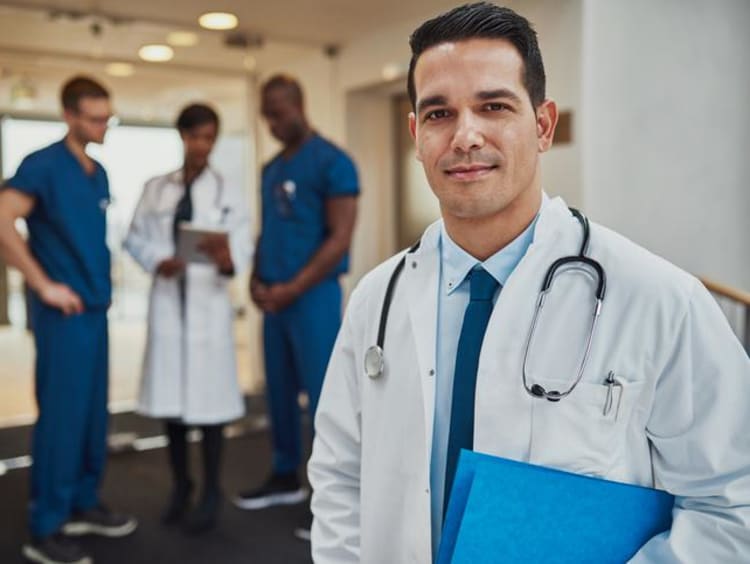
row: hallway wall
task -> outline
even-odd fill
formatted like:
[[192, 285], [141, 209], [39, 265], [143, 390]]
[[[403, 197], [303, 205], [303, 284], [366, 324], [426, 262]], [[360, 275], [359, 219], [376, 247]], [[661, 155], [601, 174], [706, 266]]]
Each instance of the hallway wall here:
[[586, 208], [593, 217], [688, 270], [746, 290], [750, 289], [750, 263], [746, 247], [750, 237], [750, 160], [747, 155], [750, 148], [750, 69], [747, 59], [750, 48], [750, 3], [745, 0], [673, 0], [620, 2], [612, 0], [587, 0], [584, 4], [584, 183]]

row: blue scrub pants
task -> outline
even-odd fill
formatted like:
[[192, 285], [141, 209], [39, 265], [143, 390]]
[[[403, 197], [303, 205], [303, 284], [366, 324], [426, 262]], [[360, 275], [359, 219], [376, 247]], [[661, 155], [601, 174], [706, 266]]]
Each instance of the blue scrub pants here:
[[330, 279], [322, 282], [309, 290], [288, 308], [278, 313], [264, 315], [264, 348], [267, 394], [272, 430], [273, 452], [273, 472], [278, 473], [296, 473], [301, 461], [301, 434], [298, 395], [301, 390], [305, 390], [309, 398], [309, 412], [313, 422], [329, 359], [341, 324], [342, 292], [337, 279]]
[[33, 297], [31, 307], [36, 349], [36, 396], [39, 415], [33, 432], [31, 482], [30, 527], [33, 537], [43, 537], [58, 531], [73, 511], [89, 509], [99, 503], [97, 492], [104, 469], [106, 456], [108, 375], [108, 333], [106, 308], [67, 317]]

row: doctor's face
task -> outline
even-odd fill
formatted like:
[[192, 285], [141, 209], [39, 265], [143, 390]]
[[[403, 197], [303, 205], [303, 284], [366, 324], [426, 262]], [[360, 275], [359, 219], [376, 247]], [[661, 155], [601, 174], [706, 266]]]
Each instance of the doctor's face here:
[[218, 135], [218, 129], [216, 123], [209, 122], [181, 131], [180, 134], [183, 142], [185, 154], [185, 162], [190, 168], [201, 169], [207, 165], [209, 156], [212, 151]]
[[72, 135], [83, 145], [93, 142], [99, 144], [103, 143], [112, 115], [112, 107], [109, 99], [102, 97], [84, 97], [79, 100], [77, 110], [64, 110], [64, 118]]
[[268, 89], [262, 93], [261, 113], [268, 124], [270, 131], [274, 138], [286, 146], [292, 146], [300, 142], [304, 137], [306, 130], [306, 122], [303, 109], [294, 99], [285, 87], [277, 87]]
[[414, 75], [416, 94], [416, 112], [410, 115], [409, 127], [416, 144], [417, 159], [422, 162], [428, 182], [439, 201], [444, 219], [470, 220], [484, 219], [520, 210], [537, 200], [541, 189], [539, 155], [550, 147], [557, 117], [555, 104], [548, 99], [535, 109], [523, 84], [523, 60], [514, 46], [504, 39], [473, 39], [463, 41], [442, 43], [425, 51], [417, 60]]

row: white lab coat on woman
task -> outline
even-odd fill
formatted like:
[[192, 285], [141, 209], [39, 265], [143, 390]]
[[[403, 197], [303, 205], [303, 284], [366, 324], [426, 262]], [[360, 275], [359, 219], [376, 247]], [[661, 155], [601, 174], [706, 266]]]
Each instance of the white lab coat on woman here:
[[[671, 563], [748, 562], [750, 551], [750, 362], [711, 296], [696, 279], [606, 228], [592, 224], [589, 255], [603, 264], [607, 277], [607, 291], [588, 366], [582, 381], [570, 396], [557, 403], [531, 398], [523, 388], [521, 371], [525, 341], [544, 275], [554, 259], [579, 252], [582, 228], [559, 198], [545, 204], [536, 226], [534, 241], [500, 293], [486, 332], [477, 375], [474, 446], [477, 451], [603, 478], [665, 489], [677, 496], [672, 530], [649, 541], [632, 562]], [[313, 489], [312, 550], [316, 563], [431, 563], [430, 456], [434, 406], [440, 223], [428, 228], [418, 250], [406, 256], [406, 265], [394, 295], [384, 344], [386, 373], [378, 379], [368, 379], [363, 368], [365, 350], [375, 343], [386, 284], [400, 257], [394, 257], [366, 276], [352, 295], [325, 380], [315, 423], [316, 435], [308, 472]], [[593, 312], [591, 285], [586, 274], [567, 273], [556, 282], [541, 315], [529, 368], [530, 384], [540, 383], [547, 389], [566, 390], [574, 380]], [[607, 387], [602, 384], [612, 370], [623, 387], [608, 415], [603, 415]]]
[[[133, 258], [148, 272], [153, 274], [148, 317], [148, 338], [144, 360], [138, 412], [153, 417], [179, 419], [188, 424], [216, 424], [239, 418], [245, 411], [237, 380], [232, 308], [228, 288], [231, 279], [220, 274], [213, 264], [188, 264], [186, 271], [186, 293], [184, 319], [181, 310], [178, 277], [168, 278], [156, 275], [158, 263], [175, 255], [172, 229], [176, 206], [184, 193], [183, 171], [181, 170], [147, 181], [124, 245]], [[193, 216], [192, 223], [198, 227], [228, 230], [231, 256], [237, 274], [248, 267], [252, 251], [248, 207], [240, 186], [225, 182], [217, 172], [207, 167], [194, 181], [192, 188]]]

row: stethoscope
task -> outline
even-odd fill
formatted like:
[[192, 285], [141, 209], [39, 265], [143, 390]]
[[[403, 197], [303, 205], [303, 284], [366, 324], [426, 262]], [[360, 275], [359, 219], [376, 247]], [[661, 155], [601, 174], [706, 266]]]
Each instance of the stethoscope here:
[[[577, 209], [568, 208], [581, 225], [582, 231], [582, 243], [578, 254], [559, 258], [552, 263], [546, 272], [534, 313], [525, 345], [522, 373], [523, 386], [528, 394], [535, 398], [544, 398], [555, 403], [570, 394], [582, 379], [590, 353], [592, 343], [606, 290], [606, 275], [600, 263], [586, 255], [590, 237], [590, 228], [588, 218]], [[590, 275], [594, 272], [597, 284], [592, 320], [582, 359], [575, 379], [568, 389], [562, 392], [555, 390], [547, 390], [539, 384], [530, 385], [527, 366], [540, 312], [544, 305], [545, 300], [560, 269], [582, 271]], [[381, 311], [376, 344], [368, 347], [364, 359], [364, 372], [370, 379], [377, 379], [384, 374], [384, 344], [387, 321], [395, 288], [405, 265], [407, 256], [419, 248], [421, 242], [416, 242], [404, 255], [395, 268], [388, 283]]]
[[[213, 206], [215, 210], [215, 218], [217, 225], [222, 225], [231, 211], [231, 207], [222, 204], [225, 189], [223, 177], [219, 173], [209, 166], [205, 169], [215, 178], [216, 190], [214, 197]], [[169, 183], [174, 181], [174, 174], [168, 174], [161, 179], [160, 188]], [[159, 190], [160, 198], [163, 193], [163, 190]]]

